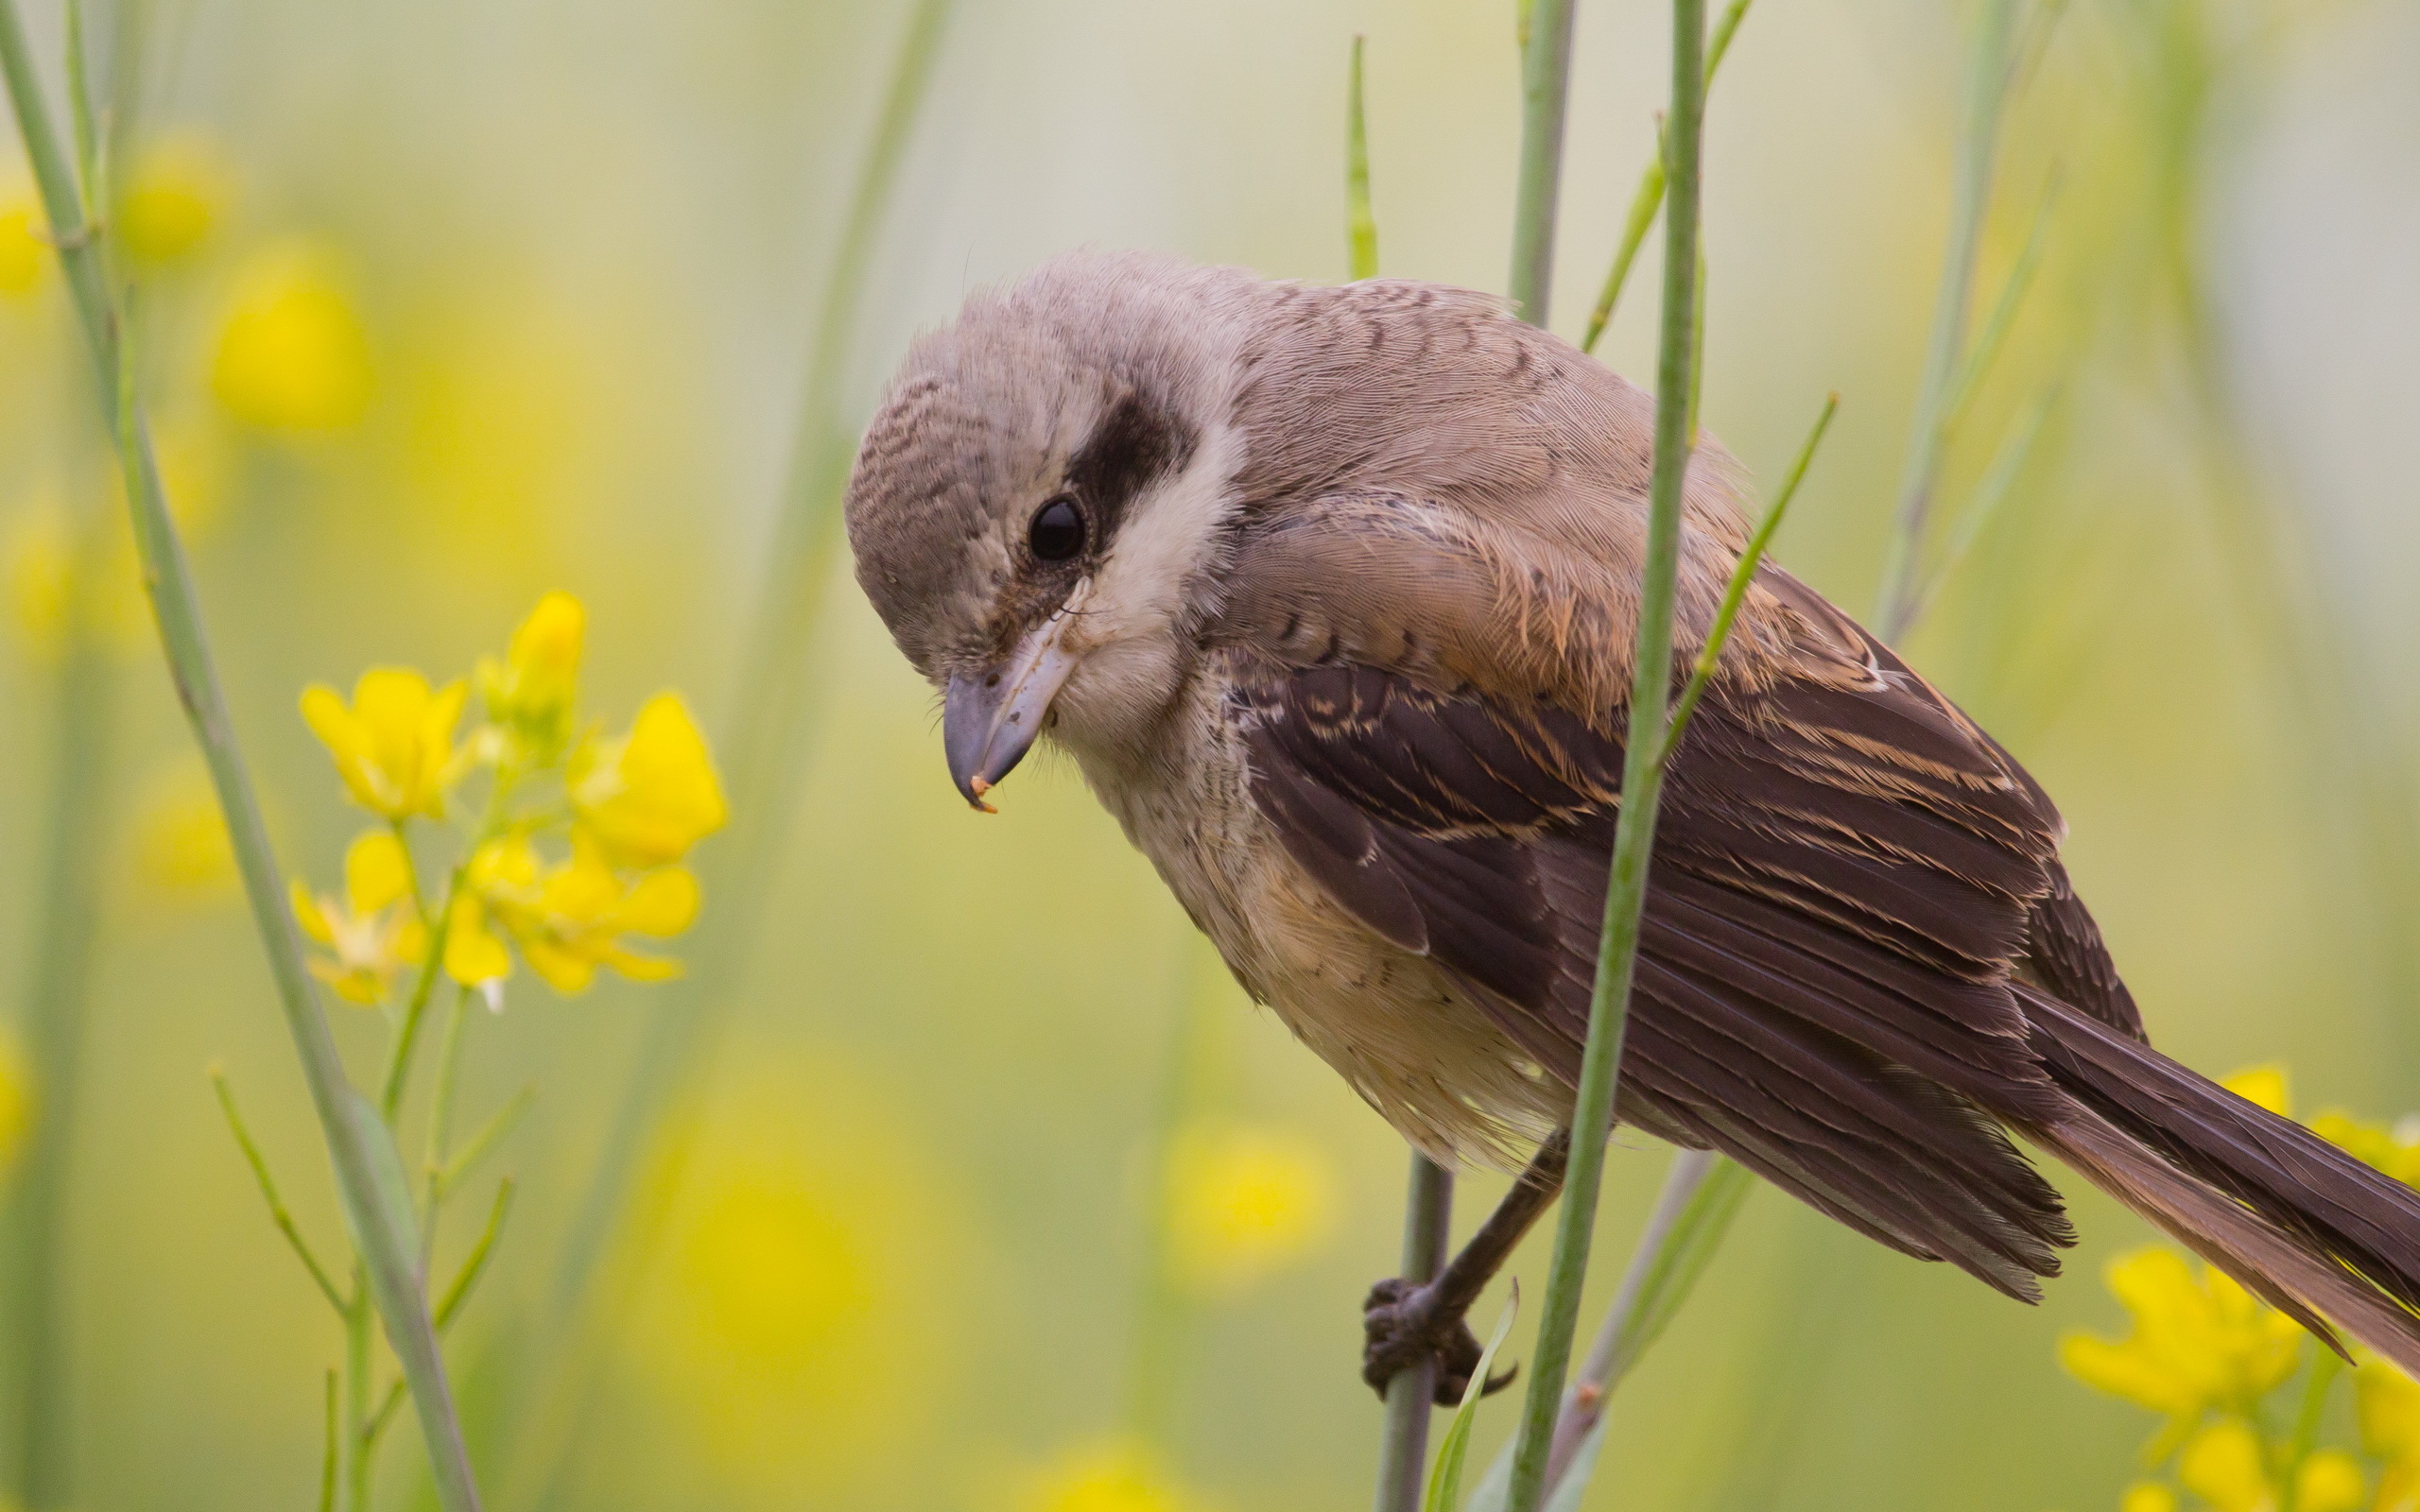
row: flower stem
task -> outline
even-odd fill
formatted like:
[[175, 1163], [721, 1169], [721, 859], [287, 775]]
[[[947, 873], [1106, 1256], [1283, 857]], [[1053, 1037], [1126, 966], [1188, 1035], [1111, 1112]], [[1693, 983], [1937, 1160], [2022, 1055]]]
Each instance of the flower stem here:
[[1682, 507], [1689, 452], [1689, 399], [1693, 385], [1704, 28], [1703, 0], [1672, 0], [1671, 99], [1666, 129], [1668, 183], [1661, 344], [1649, 514], [1622, 790], [1585, 1044], [1572, 1122], [1572, 1141], [1541, 1323], [1520, 1424], [1508, 1500], [1509, 1512], [1534, 1512], [1539, 1507], [1588, 1263], [1607, 1140], [1614, 1118], [1620, 1053], [1641, 926], [1663, 772]]
[[427, 1124], [424, 1161], [424, 1196], [421, 1211], [422, 1268], [425, 1276], [433, 1255], [441, 1206], [446, 1194], [446, 1173], [462, 1040], [474, 988], [464, 984], [458, 988], [441, 1040]]
[[1533, 0], [1523, 55], [1524, 120], [1516, 185], [1512, 263], [1508, 290], [1515, 314], [1531, 324], [1545, 326], [1550, 301], [1560, 180], [1577, 0]]
[[[1432, 1356], [1416, 1367], [1400, 1372], [1388, 1385], [1375, 1512], [1418, 1512], [1439, 1364]], [[1452, 1173], [1415, 1149], [1411, 1154], [1401, 1266], [1402, 1279], [1418, 1285], [1431, 1281], [1443, 1268], [1447, 1259], [1454, 1178]]]
[[1347, 212], [1346, 220], [1349, 277], [1357, 282], [1376, 276], [1379, 266], [1377, 230], [1371, 199], [1369, 158], [1364, 89], [1364, 37], [1355, 36], [1350, 58], [1347, 108]]
[[294, 1040], [362, 1258], [363, 1297], [374, 1297], [411, 1385], [444, 1512], [476, 1512], [478, 1498], [413, 1259], [407, 1210], [400, 1216], [386, 1199], [376, 1173], [378, 1126], [349, 1082], [307, 971], [296, 927], [210, 653], [199, 601], [166, 502], [136, 386], [123, 309], [103, 274], [96, 227], [80, 213], [78, 187], [55, 135], [15, 0], [0, 0], [0, 65], [65, 277], [93, 357], [97, 394], [116, 442], [138, 553], [173, 683], [209, 768], [290, 1035]]
[[14, 1500], [29, 1510], [64, 1505], [71, 1498], [72, 1452], [63, 1293], [60, 1281], [94, 944], [98, 920], [99, 864], [108, 819], [108, 776], [116, 688], [97, 604], [110, 564], [106, 508], [92, 505], [78, 521], [68, 573], [51, 720], [50, 792], [23, 1017], [35, 1114], [7, 1212], [9, 1372], [22, 1417]]

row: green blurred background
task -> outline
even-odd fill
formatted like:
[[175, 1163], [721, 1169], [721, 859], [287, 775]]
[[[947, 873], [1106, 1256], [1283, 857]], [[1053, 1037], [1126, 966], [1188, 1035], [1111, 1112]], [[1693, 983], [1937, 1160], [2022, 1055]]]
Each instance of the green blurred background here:
[[[930, 701], [832, 558], [822, 611], [790, 649], [814, 700], [787, 759], [804, 778], [747, 969], [714, 973], [715, 1003], [614, 981], [568, 1001], [521, 977], [502, 1016], [475, 1022], [464, 1099], [474, 1118], [533, 1081], [538, 1108], [504, 1155], [523, 1192], [498, 1266], [451, 1344], [492, 1504], [521, 1512], [557, 1460], [556, 1506], [1281, 1512], [1366, 1504], [1379, 1411], [1357, 1377], [1360, 1293], [1394, 1266], [1404, 1154], [1395, 1137], [1229, 983], [1066, 765], [1037, 761], [978, 823], [948, 789]], [[376, 662], [458, 675], [551, 587], [589, 605], [588, 704], [613, 722], [671, 685], [718, 729], [793, 438], [818, 309], [907, 9], [814, 0], [359, 5], [164, 0], [149, 8], [131, 180], [145, 209], [145, 378], [243, 734], [286, 867], [330, 884], [354, 820], [293, 700]], [[2406, 0], [2072, 0], [2015, 103], [1980, 276], [1996, 289], [2054, 179], [2041, 279], [1951, 455], [1948, 497], [1970, 490], [2013, 418], [2056, 386], [2046, 437], [1910, 652], [2045, 781], [2072, 822], [2071, 863], [2163, 1047], [2206, 1072], [2284, 1060], [2302, 1102], [2389, 1117], [2420, 1106], [2420, 595], [2411, 437], [2420, 387], [2420, 10]], [[964, 0], [952, 12], [845, 336], [841, 416], [860, 419], [908, 337], [977, 287], [1079, 243], [1148, 246], [1312, 281], [1343, 277], [1342, 111], [1349, 38], [1367, 33], [1374, 190], [1387, 273], [1500, 287], [1519, 118], [1511, 5], [1256, 0], [1194, 6]], [[202, 1074], [224, 1063], [307, 1231], [341, 1243], [324, 1156], [125, 561], [104, 822], [86, 837], [104, 898], [64, 1230], [78, 1506], [302, 1507], [316, 1498], [321, 1383], [339, 1334], [266, 1219]], [[1759, 1191], [1690, 1307], [1624, 1391], [1594, 1508], [2080, 1508], [2112, 1505], [2150, 1423], [2058, 1372], [2056, 1333], [2118, 1320], [2095, 1276], [2143, 1227], [2079, 1190], [2083, 1246], [2039, 1311], [1880, 1249]], [[1827, 389], [1844, 404], [1776, 555], [1853, 610], [1873, 600], [1945, 235], [1965, 9], [1910, 0], [1761, 0], [1711, 103], [1707, 423], [1762, 478], [1780, 472]], [[63, 523], [111, 487], [56, 269], [26, 236], [23, 166], [0, 150], [0, 991], [16, 998], [38, 925]], [[1651, 144], [1664, 70], [1660, 7], [1628, 0], [1582, 7], [1554, 323], [1577, 331]], [[652, 1012], [726, 1009], [699, 1093], [653, 1143], [601, 1330], [569, 1357], [554, 1326], [561, 1251]], [[1625, 1136], [1601, 1218], [1598, 1310], [1661, 1175], [1661, 1149]], [[1161, 1223], [1153, 1153], [1173, 1147], [1230, 1211]], [[1603, 353], [1647, 375], [1653, 246]], [[387, 1504], [425, 1497], [409, 1426], [387, 1449]], [[1153, 1429], [1149, 1486], [1097, 1472], [1138, 1422]], [[338, 1032], [369, 1075], [376, 1025], [337, 1005]], [[1512, 1418], [1508, 1397], [1481, 1418], [1482, 1455]], [[1502, 1182], [1464, 1183], [1465, 1226]], [[1138, 1419], [1136, 1377], [1169, 1384]]]

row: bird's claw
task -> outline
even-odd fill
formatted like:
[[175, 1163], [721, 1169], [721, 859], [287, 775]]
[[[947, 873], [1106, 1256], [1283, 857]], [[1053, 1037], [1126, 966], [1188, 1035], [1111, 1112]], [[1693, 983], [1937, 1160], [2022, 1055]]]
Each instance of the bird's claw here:
[[[1484, 1349], [1461, 1313], [1447, 1314], [1435, 1291], [1397, 1277], [1376, 1282], [1365, 1301], [1363, 1378], [1383, 1399], [1393, 1377], [1434, 1357], [1440, 1366], [1433, 1398], [1438, 1405], [1459, 1405], [1480, 1361]], [[1485, 1382], [1482, 1396], [1500, 1390], [1513, 1380], [1516, 1369], [1508, 1369]]]

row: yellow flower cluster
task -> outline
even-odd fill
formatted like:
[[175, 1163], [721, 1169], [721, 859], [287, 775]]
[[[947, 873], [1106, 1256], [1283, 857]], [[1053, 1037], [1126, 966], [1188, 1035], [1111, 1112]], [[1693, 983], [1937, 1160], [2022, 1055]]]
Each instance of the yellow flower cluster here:
[[[2151, 1248], [2122, 1257], [2108, 1269], [2108, 1285], [2132, 1315], [2132, 1332], [2116, 1341], [2076, 1332], [2060, 1340], [2060, 1362], [2080, 1382], [2163, 1415], [2169, 1422], [2145, 1451], [2147, 1464], [2173, 1479], [2138, 1481], [2121, 1498], [2120, 1512], [2183, 1512], [2186, 1494], [2209, 1512], [2420, 1512], [2420, 1386], [2384, 1361], [2365, 1360], [2354, 1377], [2362, 1449], [2378, 1472], [2375, 1489], [2360, 1457], [2345, 1449], [2319, 1446], [2312, 1437], [2278, 1437], [2268, 1425], [2301, 1422], [2315, 1427], [2339, 1369], [2336, 1358], [2308, 1341], [2300, 1327], [2223, 1275], [2165, 1248]], [[2312, 1120], [2312, 1129], [2400, 1180], [2420, 1173], [2420, 1138], [2333, 1112]], [[2250, 1067], [2226, 1080], [2229, 1090], [2282, 1116], [2290, 1116], [2290, 1082], [2282, 1067]], [[2281, 1404], [2272, 1399], [2281, 1392], [2300, 1399]]]
[[[681, 865], [692, 846], [726, 821], [722, 791], [705, 741], [677, 696], [664, 693], [647, 702], [628, 734], [612, 737], [578, 727], [577, 690], [585, 612], [572, 595], [548, 593], [514, 634], [504, 658], [482, 661], [476, 677], [484, 720], [458, 740], [470, 685], [460, 679], [434, 688], [419, 671], [382, 667], [362, 674], [351, 698], [316, 684], [302, 696], [302, 717], [327, 748], [351, 799], [385, 822], [356, 838], [347, 855], [344, 897], [315, 897], [297, 884], [296, 913], [304, 930], [327, 951], [315, 969], [342, 996], [360, 1003], [384, 1002], [404, 967], [423, 964], [432, 940], [441, 936], [444, 972], [466, 986], [501, 982], [518, 958], [559, 992], [579, 992], [603, 966], [637, 980], [657, 980], [678, 973], [677, 962], [631, 948], [630, 936], [667, 938], [688, 929], [699, 908], [696, 878]], [[488, 778], [481, 817], [469, 828], [442, 898], [423, 902], [407, 838], [409, 823], [448, 819], [457, 789], [480, 771]], [[540, 842], [560, 833], [569, 854], [552, 859]]]

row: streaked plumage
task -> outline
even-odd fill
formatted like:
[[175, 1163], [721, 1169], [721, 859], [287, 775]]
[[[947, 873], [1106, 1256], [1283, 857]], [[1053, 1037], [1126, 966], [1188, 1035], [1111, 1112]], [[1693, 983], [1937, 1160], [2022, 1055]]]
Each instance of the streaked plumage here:
[[[1411, 283], [1294, 285], [1137, 256], [1061, 258], [917, 344], [870, 430], [847, 504], [860, 580], [911, 662], [948, 695], [953, 767], [977, 802], [1049, 718], [1049, 730], [1250, 989], [1413, 1142], [1440, 1156], [1508, 1160], [1568, 1114], [1619, 793], [1652, 404], [1638, 389], [1478, 294]], [[2150, 1050], [2134, 1005], [2058, 859], [2063, 822], [2042, 791], [1995, 742], [1855, 623], [1778, 568], [1766, 567], [1669, 775], [1617, 1116], [1680, 1143], [1719, 1148], [1860, 1232], [2029, 1299], [2073, 1237], [2055, 1192], [2012, 1145], [2007, 1129], [2048, 1149], [2307, 1323], [2323, 1312], [2408, 1366], [2420, 1363], [2420, 1196]], [[1709, 442], [1691, 472], [1676, 630], [1685, 658], [1700, 642], [1746, 534], [1730, 461]], [[1041, 561], [1025, 536], [1038, 507], [1072, 499], [1090, 529], [1079, 557]]]

